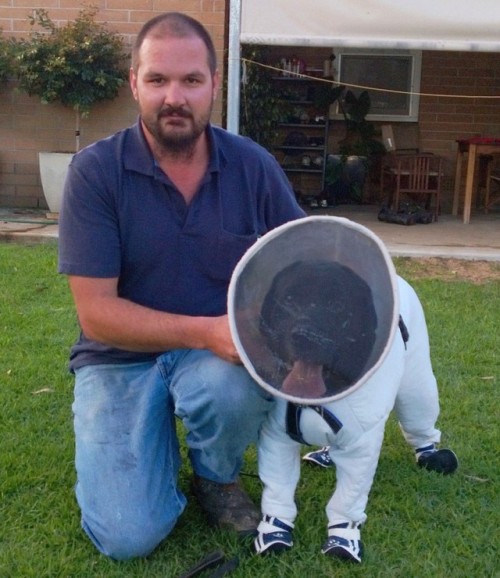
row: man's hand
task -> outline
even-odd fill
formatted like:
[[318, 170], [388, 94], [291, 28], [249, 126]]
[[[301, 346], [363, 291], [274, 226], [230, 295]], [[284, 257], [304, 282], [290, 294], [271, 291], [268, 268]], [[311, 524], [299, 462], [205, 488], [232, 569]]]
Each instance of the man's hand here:
[[212, 318], [212, 327], [207, 336], [208, 340], [206, 347], [218, 356], [227, 361], [237, 364], [241, 363], [241, 360], [234, 344], [229, 327], [228, 316], [224, 314], [224, 316]]

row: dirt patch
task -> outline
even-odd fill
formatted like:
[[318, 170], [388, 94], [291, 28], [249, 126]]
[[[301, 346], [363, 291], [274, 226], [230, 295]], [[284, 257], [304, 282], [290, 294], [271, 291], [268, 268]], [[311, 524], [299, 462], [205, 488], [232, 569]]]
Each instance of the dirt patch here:
[[490, 261], [460, 260], [429, 257], [431, 258], [419, 258], [403, 259], [404, 263], [404, 268], [413, 276], [417, 278], [438, 278], [444, 280], [461, 280], [471, 282], [477, 284], [481, 284], [492, 281], [500, 281], [500, 262]]

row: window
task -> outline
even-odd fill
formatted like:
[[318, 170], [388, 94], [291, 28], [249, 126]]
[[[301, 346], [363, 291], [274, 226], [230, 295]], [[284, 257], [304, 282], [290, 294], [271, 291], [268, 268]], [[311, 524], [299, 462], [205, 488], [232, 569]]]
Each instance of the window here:
[[[334, 65], [336, 72], [335, 79], [343, 84], [352, 85], [347, 87], [358, 95], [362, 90], [367, 89], [370, 95], [371, 103], [371, 110], [366, 119], [374, 121], [418, 121], [418, 115], [421, 66], [421, 51], [400, 50], [334, 49], [335, 56]], [[333, 118], [342, 118], [339, 109], [335, 107]]]

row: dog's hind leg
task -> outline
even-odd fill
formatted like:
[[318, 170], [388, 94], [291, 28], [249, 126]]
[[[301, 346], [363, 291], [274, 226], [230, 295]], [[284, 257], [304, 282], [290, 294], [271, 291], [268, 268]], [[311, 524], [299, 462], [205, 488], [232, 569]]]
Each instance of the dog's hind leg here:
[[324, 554], [346, 560], [361, 562], [363, 550], [360, 532], [360, 528], [366, 519], [366, 507], [377, 466], [383, 439], [385, 420], [382, 420], [356, 440], [353, 444], [344, 446], [333, 445], [330, 449], [330, 455], [336, 467], [336, 488], [326, 508], [328, 523], [328, 537], [322, 548]]

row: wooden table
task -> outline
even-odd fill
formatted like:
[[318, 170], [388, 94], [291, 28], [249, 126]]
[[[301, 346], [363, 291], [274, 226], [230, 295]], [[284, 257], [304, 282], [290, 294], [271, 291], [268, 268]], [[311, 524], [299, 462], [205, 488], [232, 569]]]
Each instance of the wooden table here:
[[479, 155], [485, 155], [500, 154], [500, 138], [490, 137], [475, 137], [468, 139], [458, 139], [457, 160], [456, 165], [454, 195], [452, 213], [455, 217], [458, 215], [461, 181], [462, 162], [465, 155], [468, 154], [467, 170], [466, 174], [465, 191], [463, 214], [463, 223], [468, 224], [470, 219], [476, 163], [476, 160]]

